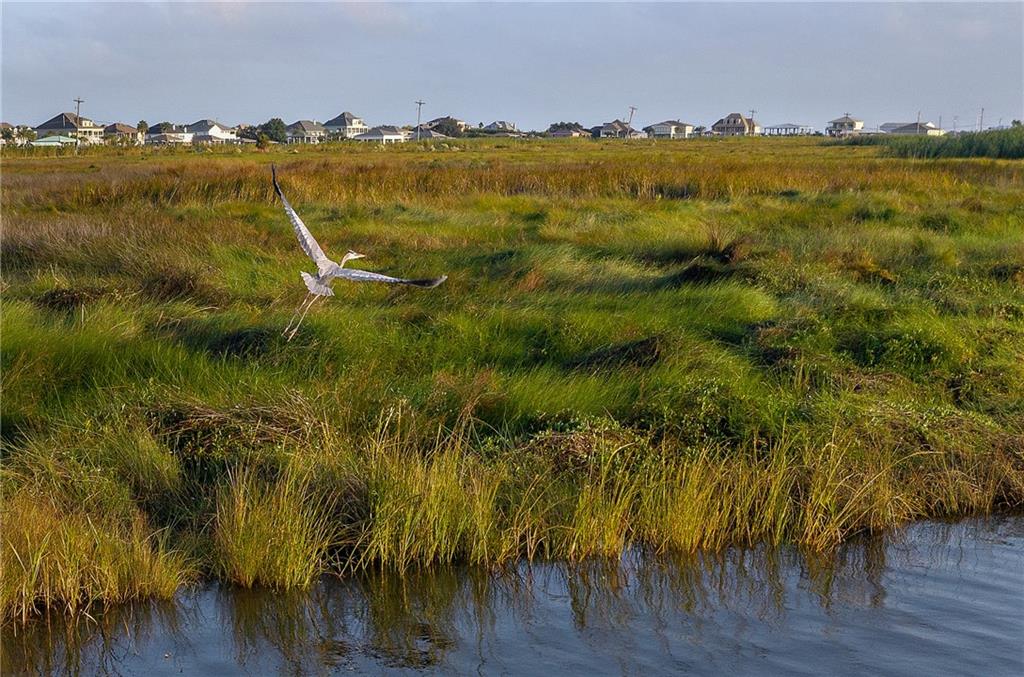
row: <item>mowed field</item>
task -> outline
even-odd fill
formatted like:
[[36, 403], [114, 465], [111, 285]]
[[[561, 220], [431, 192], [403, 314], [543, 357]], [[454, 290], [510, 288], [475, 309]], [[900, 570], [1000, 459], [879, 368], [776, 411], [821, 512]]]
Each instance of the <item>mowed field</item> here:
[[[0, 608], [6, 621], [173, 591], [204, 576], [244, 585], [304, 586], [322, 573], [456, 561], [495, 566], [522, 558], [616, 556], [626, 545], [685, 551], [781, 541], [824, 552], [855, 532], [885, 528], [920, 516], [954, 516], [1021, 506], [1024, 492], [1024, 162], [981, 159], [915, 160], [881, 157], [879, 147], [829, 146], [809, 140], [739, 139], [689, 142], [473, 141], [385, 149], [336, 145], [297, 150], [181, 152], [93, 150], [60, 158], [7, 153], [2, 163], [2, 522]], [[314, 307], [293, 341], [279, 335], [306, 292], [298, 271], [316, 269], [302, 253], [269, 181], [275, 162], [283, 190], [329, 255], [366, 254], [352, 266], [409, 277], [450, 276], [435, 290], [334, 282], [335, 296]]]

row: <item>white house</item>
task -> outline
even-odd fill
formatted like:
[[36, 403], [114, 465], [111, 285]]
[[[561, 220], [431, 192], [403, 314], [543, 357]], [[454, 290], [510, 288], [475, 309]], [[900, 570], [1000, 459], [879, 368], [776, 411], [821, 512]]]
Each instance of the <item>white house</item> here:
[[174, 124], [163, 124], [148, 128], [145, 144], [150, 145], [174, 145], [191, 144], [193, 140], [193, 133], [186, 131], [185, 126]]
[[213, 144], [233, 144], [239, 141], [235, 129], [210, 119], [203, 119], [185, 126], [185, 131], [193, 135], [192, 140], [193, 143]]
[[649, 138], [664, 139], [676, 139], [689, 138], [693, 133], [694, 125], [688, 123], [671, 120], [668, 120], [645, 127], [643, 130]]
[[286, 127], [287, 143], [301, 143], [314, 144], [319, 143], [325, 140], [327, 133], [326, 127], [315, 121], [305, 120], [299, 120]]
[[843, 116], [830, 121], [826, 129], [826, 134], [834, 137], [845, 136], [858, 133], [863, 130], [864, 126], [863, 120], [853, 118], [848, 113]]
[[768, 136], [790, 136], [809, 135], [814, 134], [816, 130], [811, 125], [788, 123], [781, 124], [770, 126], [764, 128], [764, 134]]
[[352, 138], [360, 134], [367, 132], [369, 129], [362, 119], [346, 111], [336, 117], [328, 121], [323, 125], [329, 136], [341, 138]]
[[401, 143], [408, 140], [407, 132], [394, 126], [378, 126], [364, 133], [354, 136], [354, 140], [366, 142], [375, 142], [383, 144], [394, 143]]
[[57, 115], [35, 128], [36, 136], [41, 138], [50, 135], [62, 135], [76, 138], [86, 143], [103, 143], [104, 128], [89, 119], [70, 112], [65, 112]]

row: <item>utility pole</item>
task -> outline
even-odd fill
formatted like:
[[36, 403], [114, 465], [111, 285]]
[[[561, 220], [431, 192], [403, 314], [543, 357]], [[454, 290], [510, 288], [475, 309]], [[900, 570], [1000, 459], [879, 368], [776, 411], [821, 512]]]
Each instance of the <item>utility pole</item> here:
[[978, 132], [983, 131], [984, 108], [985, 107], [982, 107], [980, 111]]
[[420, 141], [420, 129], [421, 109], [425, 102], [421, 100], [418, 100], [414, 102], [417, 106], [417, 116], [416, 137], [416, 141]]
[[632, 129], [631, 125], [634, 113], [637, 109], [636, 107], [631, 105], [629, 108], [630, 112], [629, 117], [627, 122], [627, 126], [630, 131], [626, 134], [632, 134]]
[[79, 97], [76, 98], [72, 100], [76, 103], [76, 117], [80, 116], [80, 105], [85, 101]]
[[958, 117], [959, 116], [953, 116], [953, 132], [957, 132]]
[[749, 110], [750, 116], [749, 121], [750, 119], [750, 135], [755, 135], [755, 129], [754, 116], [758, 111], [753, 108]]

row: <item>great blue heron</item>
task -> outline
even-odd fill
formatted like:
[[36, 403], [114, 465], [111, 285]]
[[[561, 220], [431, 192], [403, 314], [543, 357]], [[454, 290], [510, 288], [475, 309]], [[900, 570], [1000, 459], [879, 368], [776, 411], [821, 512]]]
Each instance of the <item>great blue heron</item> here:
[[359, 282], [377, 282], [407, 285], [423, 288], [433, 288], [444, 282], [447, 276], [429, 279], [403, 279], [362, 270], [343, 268], [348, 261], [365, 257], [349, 249], [338, 264], [327, 257], [306, 226], [285, 197], [276, 179], [276, 169], [272, 164], [272, 180], [275, 191], [280, 198], [302, 248], [317, 266], [318, 272], [316, 277], [304, 271], [300, 273], [309, 292], [293, 314], [282, 335], [287, 337], [289, 341], [293, 338], [309, 310], [318, 299], [335, 295], [330, 285], [334, 278], [342, 278]]

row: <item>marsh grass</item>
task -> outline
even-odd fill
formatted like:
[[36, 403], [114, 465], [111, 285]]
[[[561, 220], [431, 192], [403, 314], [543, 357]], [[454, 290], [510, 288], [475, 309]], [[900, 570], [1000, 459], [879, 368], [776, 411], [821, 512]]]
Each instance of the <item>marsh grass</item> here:
[[[199, 573], [245, 586], [303, 587], [320, 574], [465, 562], [494, 568], [521, 559], [614, 557], [626, 546], [693, 552], [770, 542], [826, 551], [857, 532], [882, 530], [922, 516], [952, 517], [1020, 506], [1024, 497], [1024, 291], [1021, 282], [1024, 169], [1018, 162], [962, 160], [921, 162], [881, 156], [878, 148], [741, 140], [685, 143], [510, 143], [500, 148], [487, 141], [373, 151], [341, 145], [284, 154], [90, 151], [74, 158], [4, 152], [2, 305], [3, 615], [21, 620], [48, 609], [87, 611], [91, 604], [166, 594]], [[419, 276], [446, 271], [450, 280], [432, 292], [341, 284], [290, 343], [277, 336], [304, 292], [296, 273], [307, 265], [266, 183], [268, 162], [277, 161], [283, 186], [328, 253], [351, 248], [369, 253], [365, 268]]]

